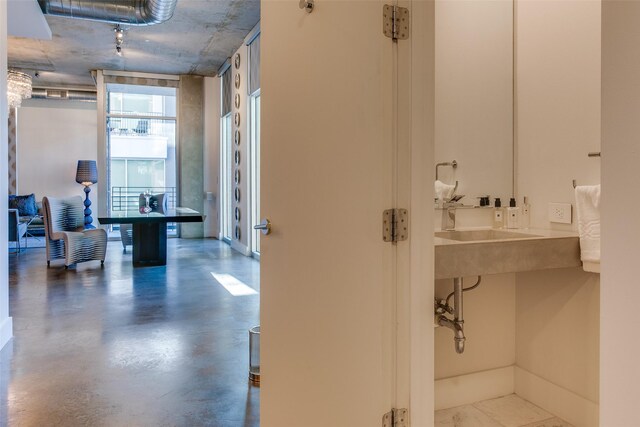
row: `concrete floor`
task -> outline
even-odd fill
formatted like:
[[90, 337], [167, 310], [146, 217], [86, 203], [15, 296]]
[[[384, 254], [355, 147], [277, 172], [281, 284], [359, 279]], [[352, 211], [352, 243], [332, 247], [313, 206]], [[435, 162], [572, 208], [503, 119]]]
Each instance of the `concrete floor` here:
[[23, 426], [259, 426], [259, 388], [248, 385], [248, 328], [259, 323], [259, 295], [233, 297], [212, 277], [211, 272], [230, 274], [259, 291], [259, 263], [234, 252], [226, 245], [215, 240], [169, 239], [167, 267], [131, 268], [131, 253], [123, 254], [120, 242], [109, 242], [104, 270], [97, 262], [82, 263], [66, 272], [60, 263], [47, 270], [44, 248], [31, 249], [18, 256], [10, 255], [10, 311], [14, 324], [14, 338], [0, 353], [0, 425]]

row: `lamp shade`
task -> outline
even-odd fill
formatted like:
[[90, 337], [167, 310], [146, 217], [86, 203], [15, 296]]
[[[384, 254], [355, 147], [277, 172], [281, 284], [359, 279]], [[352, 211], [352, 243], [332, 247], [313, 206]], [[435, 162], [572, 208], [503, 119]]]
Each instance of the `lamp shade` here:
[[95, 160], [78, 160], [76, 178], [76, 182], [87, 186], [98, 182], [98, 178], [97, 165]]

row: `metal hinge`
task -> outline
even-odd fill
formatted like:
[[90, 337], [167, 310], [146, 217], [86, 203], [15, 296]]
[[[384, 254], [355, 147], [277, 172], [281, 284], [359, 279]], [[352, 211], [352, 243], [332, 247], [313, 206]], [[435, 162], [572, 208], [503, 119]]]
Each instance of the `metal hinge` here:
[[409, 38], [409, 26], [410, 22], [409, 9], [393, 5], [383, 5], [383, 32], [385, 36], [391, 38], [395, 41], [400, 40], [404, 40]]
[[383, 427], [408, 427], [408, 410], [403, 408], [404, 409], [394, 409], [389, 412], [383, 415], [382, 424]]
[[383, 241], [388, 242], [394, 242], [403, 241], [408, 238], [408, 211], [405, 209], [388, 209], [383, 212]]

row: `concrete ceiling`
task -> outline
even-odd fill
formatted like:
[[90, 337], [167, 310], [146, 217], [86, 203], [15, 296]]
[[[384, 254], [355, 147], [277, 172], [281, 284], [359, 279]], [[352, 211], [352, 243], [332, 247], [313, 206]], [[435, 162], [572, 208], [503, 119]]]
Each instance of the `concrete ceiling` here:
[[41, 76], [34, 80], [34, 86], [75, 86], [94, 85], [89, 71], [98, 69], [169, 74], [189, 74], [213, 76], [226, 59], [242, 44], [245, 37], [260, 19], [260, 0], [178, 0], [174, 15], [169, 21], [157, 25], [138, 27], [125, 27], [125, 38], [122, 57], [116, 55], [114, 25], [100, 22], [50, 16], [45, 16], [53, 34], [52, 40], [39, 40], [10, 36], [8, 40], [8, 63], [10, 68], [16, 68], [33, 74], [37, 70]]

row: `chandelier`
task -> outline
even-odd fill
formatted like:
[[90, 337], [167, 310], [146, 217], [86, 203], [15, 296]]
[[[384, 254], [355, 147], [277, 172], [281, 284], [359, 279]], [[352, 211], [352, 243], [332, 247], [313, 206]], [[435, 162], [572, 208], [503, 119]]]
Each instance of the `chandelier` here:
[[32, 92], [32, 77], [25, 73], [13, 70], [8, 70], [7, 75], [7, 90], [8, 104], [10, 108], [16, 108], [20, 106], [23, 99], [31, 98]]

